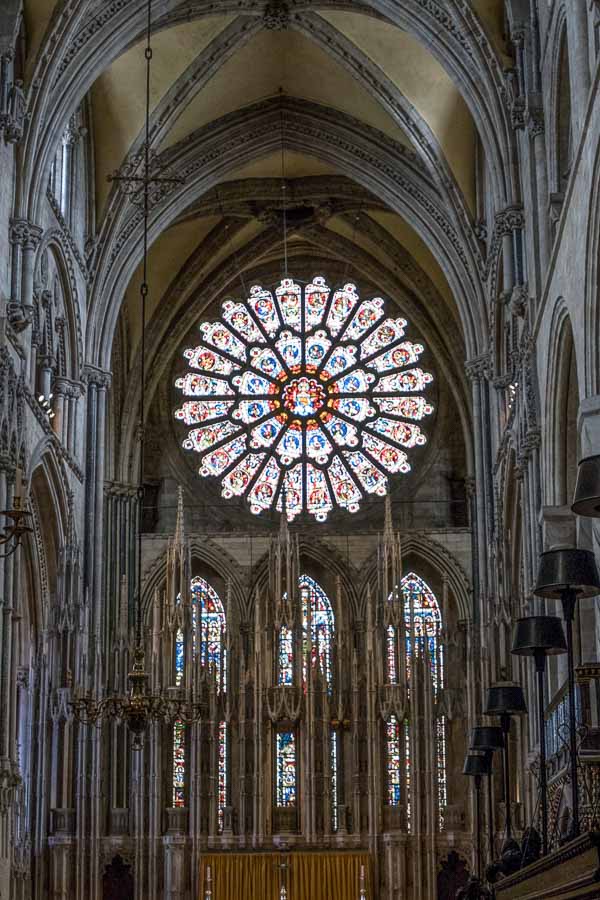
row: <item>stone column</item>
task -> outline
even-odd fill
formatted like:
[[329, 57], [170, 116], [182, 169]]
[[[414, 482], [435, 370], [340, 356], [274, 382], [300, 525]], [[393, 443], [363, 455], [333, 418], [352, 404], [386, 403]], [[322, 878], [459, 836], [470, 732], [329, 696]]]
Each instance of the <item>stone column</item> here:
[[[11, 287], [11, 302], [9, 306], [9, 319], [14, 328], [18, 331], [22, 330], [30, 324], [32, 319], [35, 255], [43, 233], [42, 229], [26, 220], [19, 218], [11, 219], [9, 239], [13, 249]], [[27, 362], [25, 367], [27, 371]]]
[[550, 252], [550, 234], [548, 212], [549, 199], [546, 146], [545, 141], [545, 127], [543, 110], [541, 106], [537, 107], [532, 106], [529, 110], [529, 118], [528, 125], [532, 146], [535, 169], [535, 187], [537, 199], [537, 230], [539, 241], [539, 261], [542, 285], [548, 264]]
[[474, 447], [474, 492], [476, 520], [473, 524], [477, 538], [477, 554], [479, 562], [478, 580], [479, 578], [480, 595], [475, 602], [479, 603], [488, 595], [488, 575], [487, 566], [488, 552], [487, 513], [489, 494], [488, 484], [490, 469], [484, 437], [486, 422], [484, 399], [484, 381], [488, 370], [489, 362], [487, 354], [467, 362], [465, 369], [472, 384]]
[[588, 23], [587, 0], [570, 0], [566, 14], [568, 48], [574, 144], [575, 148], [581, 136], [589, 99], [590, 85], [590, 66], [587, 29]]

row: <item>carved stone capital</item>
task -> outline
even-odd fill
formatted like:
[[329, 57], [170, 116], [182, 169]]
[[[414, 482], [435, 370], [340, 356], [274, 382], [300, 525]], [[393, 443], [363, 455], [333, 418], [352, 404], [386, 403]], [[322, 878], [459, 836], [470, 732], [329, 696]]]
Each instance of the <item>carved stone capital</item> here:
[[516, 317], [523, 318], [525, 315], [529, 298], [528, 286], [526, 283], [521, 285], [516, 285], [511, 293], [510, 306], [511, 313]]
[[470, 360], [465, 363], [465, 371], [468, 378], [472, 381], [480, 380], [488, 377], [490, 369], [490, 360], [488, 354], [483, 354]]
[[545, 121], [543, 109], [540, 107], [529, 107], [527, 125], [529, 133], [532, 139], [534, 139], [545, 132]]
[[266, 30], [277, 31], [285, 30], [289, 27], [290, 21], [290, 11], [287, 3], [283, 0], [269, 0], [266, 5], [263, 17], [263, 23]]
[[19, 218], [12, 218], [10, 224], [9, 239], [11, 244], [15, 245], [19, 245], [25, 250], [36, 250], [40, 242], [43, 235], [43, 229], [25, 219]]
[[524, 226], [524, 216], [522, 206], [512, 205], [496, 215], [495, 219], [496, 231], [499, 236], [509, 235], [516, 230], [521, 230]]
[[34, 316], [34, 311], [32, 306], [25, 306], [20, 303], [12, 302], [7, 305], [7, 316], [9, 324], [16, 333], [20, 333], [26, 329], [32, 323]]
[[112, 382], [112, 375], [111, 373], [93, 366], [87, 365], [84, 370], [84, 379], [88, 385], [94, 385], [101, 389], [109, 389]]

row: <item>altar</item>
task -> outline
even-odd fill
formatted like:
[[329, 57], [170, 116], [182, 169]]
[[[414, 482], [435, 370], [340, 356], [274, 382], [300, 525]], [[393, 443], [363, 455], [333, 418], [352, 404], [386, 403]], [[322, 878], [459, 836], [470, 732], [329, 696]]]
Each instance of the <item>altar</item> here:
[[200, 900], [299, 900], [373, 900], [372, 883], [370, 856], [365, 852], [341, 851], [299, 851], [283, 850], [279, 852], [211, 853], [202, 855], [200, 865]]

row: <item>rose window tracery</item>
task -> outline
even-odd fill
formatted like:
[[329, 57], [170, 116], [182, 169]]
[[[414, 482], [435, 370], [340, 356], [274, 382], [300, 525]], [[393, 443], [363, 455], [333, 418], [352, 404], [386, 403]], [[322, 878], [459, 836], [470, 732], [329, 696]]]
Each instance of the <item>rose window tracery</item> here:
[[223, 497], [246, 496], [253, 514], [285, 505], [290, 521], [305, 510], [323, 522], [335, 505], [355, 513], [365, 493], [386, 495], [389, 475], [409, 472], [407, 451], [427, 441], [418, 422], [433, 412], [433, 406], [422, 394], [434, 377], [416, 364], [425, 347], [405, 339], [406, 319], [386, 316], [384, 301], [378, 297], [361, 301], [353, 283], [332, 291], [320, 275], [303, 288], [291, 279], [284, 279], [273, 294], [259, 286], [252, 287], [247, 303], [228, 301], [223, 304], [220, 321], [201, 324], [201, 344], [184, 352], [191, 371], [175, 380], [185, 399], [174, 415], [190, 429], [183, 448], [200, 453], [200, 476], [220, 477]]

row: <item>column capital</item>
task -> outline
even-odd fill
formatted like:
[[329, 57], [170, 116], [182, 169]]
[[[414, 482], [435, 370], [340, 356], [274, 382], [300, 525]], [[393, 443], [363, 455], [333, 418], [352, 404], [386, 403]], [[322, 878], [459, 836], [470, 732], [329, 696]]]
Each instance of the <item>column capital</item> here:
[[95, 385], [100, 389], [106, 389], [110, 388], [112, 381], [112, 374], [95, 366], [90, 365], [86, 365], [83, 372], [84, 381], [89, 385]]
[[496, 232], [499, 236], [510, 235], [513, 231], [523, 229], [525, 222], [524, 218], [523, 207], [519, 204], [508, 205], [503, 211], [496, 214], [495, 219]]
[[468, 377], [472, 382], [486, 378], [489, 376], [490, 368], [490, 358], [488, 352], [465, 362], [465, 371]]
[[24, 218], [11, 218], [10, 223], [9, 241], [12, 245], [20, 245], [23, 249], [32, 250], [36, 250], [43, 236], [43, 229]]

